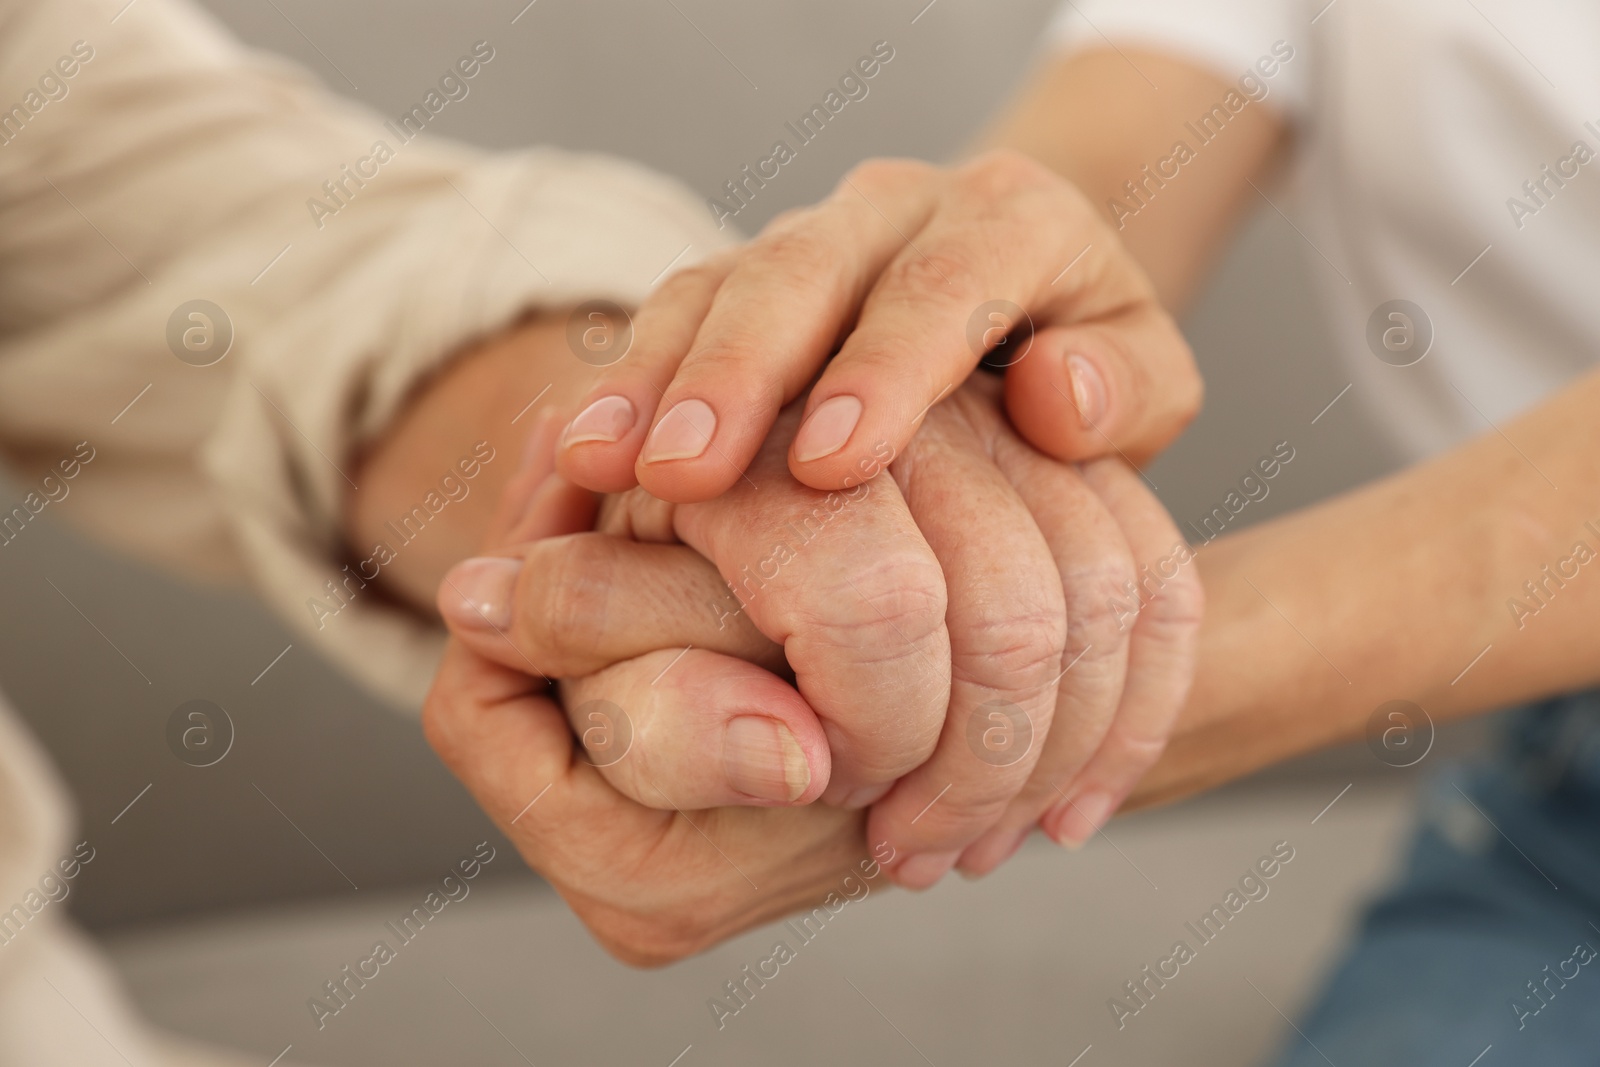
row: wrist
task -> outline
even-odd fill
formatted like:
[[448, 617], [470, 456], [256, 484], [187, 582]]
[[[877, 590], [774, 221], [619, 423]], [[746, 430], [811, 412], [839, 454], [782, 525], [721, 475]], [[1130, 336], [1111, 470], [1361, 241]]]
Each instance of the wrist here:
[[1133, 804], [1143, 806], [1175, 799], [1324, 746], [1361, 738], [1374, 711], [1391, 700], [1415, 701], [1435, 724], [1587, 681], [1591, 671], [1563, 677], [1558, 663], [1532, 662], [1527, 655], [1557, 645], [1556, 641], [1530, 642], [1478, 665], [1476, 658], [1492, 644], [1509, 649], [1502, 597], [1525, 573], [1536, 573], [1540, 550], [1521, 499], [1541, 492], [1507, 464], [1509, 485], [1483, 475], [1495, 467], [1478, 442], [1450, 456], [1316, 506], [1208, 544], [1196, 554], [1209, 606], [1202, 628], [1199, 675], [1162, 760], [1140, 785]]
[[573, 357], [566, 343], [564, 314], [534, 316], [498, 335], [473, 343], [419, 386], [386, 431], [357, 458], [355, 482], [361, 487], [346, 494], [343, 528], [350, 554], [363, 559], [379, 544], [388, 548], [379, 585], [390, 598], [421, 614], [433, 617], [435, 591], [448, 567], [476, 552], [494, 515], [503, 490], [522, 466], [535, 417], [552, 409], [568, 412], [592, 380], [596, 369]]

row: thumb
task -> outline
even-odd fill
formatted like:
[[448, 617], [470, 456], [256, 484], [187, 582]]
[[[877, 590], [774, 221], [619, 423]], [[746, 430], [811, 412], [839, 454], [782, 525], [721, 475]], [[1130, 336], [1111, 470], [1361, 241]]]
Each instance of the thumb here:
[[729, 806], [802, 806], [820, 797], [828, 784], [832, 755], [819, 718], [797, 691], [769, 672], [738, 659], [696, 648], [660, 650], [613, 666], [588, 677], [561, 683], [563, 702], [580, 743], [579, 757], [596, 766], [613, 788], [647, 808], [697, 810]]
[[1180, 435], [1200, 409], [1204, 389], [1189, 346], [1171, 317], [1152, 303], [1140, 302], [1125, 311], [1087, 323], [1043, 328], [1034, 337], [1030, 350], [1006, 371], [1005, 392], [1007, 412], [1020, 434], [1043, 453], [1061, 460], [1074, 462], [1115, 455], [1142, 466]]
[[532, 542], [457, 564], [444, 578], [436, 604], [454, 637], [482, 656], [500, 665], [549, 678], [578, 678], [658, 649], [680, 650], [686, 646], [723, 653], [777, 671], [787, 670], [783, 650], [759, 631], [713, 566], [693, 550], [681, 545], [644, 544], [604, 534], [584, 533]]

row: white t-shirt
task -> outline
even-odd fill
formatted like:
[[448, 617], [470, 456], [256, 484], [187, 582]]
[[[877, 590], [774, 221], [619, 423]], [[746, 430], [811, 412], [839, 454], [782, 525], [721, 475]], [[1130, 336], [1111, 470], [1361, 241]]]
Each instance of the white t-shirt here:
[[[1269, 194], [1307, 239], [1305, 251], [1352, 380], [1410, 457], [1428, 454], [1497, 426], [1600, 362], [1600, 63], [1600, 6], [1548, 0], [1379, 0], [1078, 0], [1063, 7], [1052, 32], [1067, 48], [1104, 47], [1107, 40], [1191, 57], [1230, 80], [1255, 72], [1240, 90], [1284, 111], [1297, 130], [1291, 189]], [[1408, 308], [1383, 305], [1408, 300], [1426, 313], [1423, 321]], [[1425, 345], [1430, 321], [1434, 338], [1425, 356], [1405, 366]]]

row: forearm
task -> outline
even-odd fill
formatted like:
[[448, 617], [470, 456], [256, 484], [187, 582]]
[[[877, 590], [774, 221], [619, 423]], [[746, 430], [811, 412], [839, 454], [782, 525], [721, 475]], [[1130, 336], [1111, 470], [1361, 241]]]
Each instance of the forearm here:
[[[551, 313], [530, 319], [500, 335], [480, 342], [422, 385], [386, 434], [358, 460], [354, 481], [361, 488], [347, 493], [344, 527], [352, 551], [398, 537], [386, 524], [398, 523], [433, 492], [439, 500], [441, 479], [452, 473], [468, 490], [464, 498], [450, 500], [381, 572], [386, 594], [420, 612], [432, 617], [435, 592], [447, 569], [478, 550], [505, 483], [517, 472], [534, 421], [550, 410], [566, 410], [590, 383], [597, 369], [576, 358], [567, 346], [565, 314]], [[481, 458], [483, 442], [494, 452], [491, 460], [477, 464], [477, 474], [469, 480], [461, 477], [458, 465], [464, 458]]]
[[[1171, 156], [1177, 141], [1196, 145], [1185, 125], [1224, 99], [1236, 87], [1191, 62], [1161, 54], [1127, 48], [1079, 53], [1044, 66], [981, 140], [978, 148], [1011, 148], [1032, 156], [1073, 182], [1119, 230], [1119, 237], [1154, 283], [1164, 305], [1177, 314], [1187, 306], [1203, 279], [1205, 271], [1255, 194], [1247, 180], [1259, 180], [1285, 139], [1285, 124], [1273, 108], [1252, 101], [1231, 121], [1225, 131], [1182, 166], [1174, 179], [1149, 178], [1143, 169]], [[1114, 217], [1107, 205], [1114, 199], [1137, 211], [1133, 216]], [[1144, 183], [1145, 203], [1129, 198], [1125, 183]]]
[[1437, 723], [1600, 681], [1600, 558], [1600, 428], [1591, 415], [1600, 398], [1600, 375], [1591, 375], [1521, 418], [1434, 460], [1357, 491], [1211, 544], [1197, 554], [1208, 602], [1198, 679], [1165, 755], [1138, 790], [1133, 804], [1148, 805], [1191, 793], [1323, 745], [1359, 737], [1376, 707], [1395, 698], [1417, 702]]

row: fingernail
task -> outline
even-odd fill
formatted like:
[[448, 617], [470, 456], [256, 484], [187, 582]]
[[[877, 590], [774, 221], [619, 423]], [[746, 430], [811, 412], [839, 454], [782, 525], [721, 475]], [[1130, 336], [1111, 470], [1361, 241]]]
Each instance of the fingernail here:
[[651, 463], [699, 457], [708, 446], [716, 427], [716, 416], [710, 406], [702, 400], [692, 399], [679, 402], [660, 421], [650, 435], [643, 450], [642, 462]]
[[769, 801], [792, 802], [802, 795], [810, 783], [810, 768], [804, 752], [789, 729], [779, 721], [765, 716], [746, 715], [734, 718], [727, 723], [724, 734], [723, 759], [729, 782], [738, 792]]
[[458, 564], [446, 574], [439, 599], [440, 610], [447, 620], [460, 628], [478, 631], [504, 631], [512, 625], [514, 592], [523, 561], [511, 558], [481, 557], [466, 560]]
[[943, 878], [953, 867], [959, 855], [956, 851], [935, 853], [927, 853], [910, 856], [893, 872], [894, 882], [904, 888], [918, 890], [930, 888]]
[[845, 445], [859, 421], [863, 408], [861, 401], [854, 396], [843, 395], [830, 398], [819, 405], [805, 421], [794, 441], [795, 458], [801, 462], [809, 462], [835, 453]]
[[1082, 356], [1072, 354], [1066, 361], [1074, 403], [1082, 420], [1092, 428], [1103, 419], [1108, 405], [1108, 394], [1104, 378], [1094, 364]]
[[1050, 836], [1059, 843], [1071, 850], [1081, 848], [1086, 841], [1095, 834], [1113, 813], [1116, 801], [1111, 794], [1103, 792], [1090, 792], [1062, 803], [1052, 812], [1048, 822], [1051, 827]]
[[592, 403], [576, 416], [568, 426], [562, 440], [563, 446], [589, 442], [615, 443], [623, 438], [632, 428], [636, 419], [636, 409], [626, 397], [613, 395], [600, 398]]

